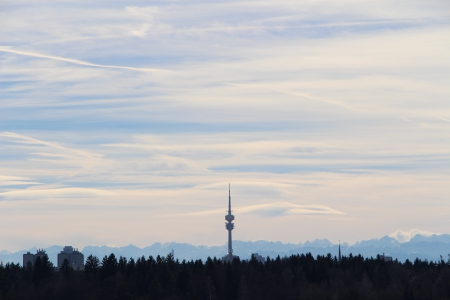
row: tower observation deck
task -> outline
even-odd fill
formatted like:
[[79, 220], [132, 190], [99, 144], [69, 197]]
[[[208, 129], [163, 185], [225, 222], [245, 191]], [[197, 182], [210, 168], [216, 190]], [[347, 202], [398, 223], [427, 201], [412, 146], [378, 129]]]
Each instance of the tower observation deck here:
[[233, 257], [232, 240], [232, 230], [234, 229], [234, 225], [232, 222], [235, 218], [233, 214], [232, 215], [231, 205], [231, 201], [230, 184], [229, 186], [229, 196], [228, 213], [225, 217], [226, 223], [225, 222], [225, 227], [228, 232], [228, 250], [227, 254], [223, 259], [230, 262], [232, 261], [234, 256]]

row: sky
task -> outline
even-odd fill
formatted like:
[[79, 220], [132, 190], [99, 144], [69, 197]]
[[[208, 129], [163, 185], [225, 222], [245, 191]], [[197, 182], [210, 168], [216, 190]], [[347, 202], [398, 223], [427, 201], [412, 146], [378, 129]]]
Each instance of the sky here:
[[415, 1], [353, 0], [327, 1], [45, 1], [3, 0], [0, 5], [0, 246], [10, 251], [58, 244], [81, 248], [87, 245], [147, 246], [157, 242], [183, 242], [199, 245], [225, 245], [227, 236], [224, 224], [230, 182], [233, 209], [236, 219], [232, 238], [247, 241], [264, 240], [294, 243], [321, 238], [350, 243], [400, 232], [450, 233], [450, 2], [446, 0]]

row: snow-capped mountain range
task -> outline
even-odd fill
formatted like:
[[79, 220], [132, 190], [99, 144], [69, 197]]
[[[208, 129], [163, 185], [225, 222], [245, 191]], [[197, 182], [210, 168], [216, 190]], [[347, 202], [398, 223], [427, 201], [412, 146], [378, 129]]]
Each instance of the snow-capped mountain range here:
[[[352, 245], [341, 243], [341, 251], [343, 255], [351, 254], [356, 255], [360, 254], [365, 257], [375, 257], [379, 254], [384, 254], [400, 261], [413, 260], [417, 258], [438, 261], [442, 257], [446, 262], [450, 257], [450, 234], [426, 234], [417, 233], [410, 236], [399, 236], [395, 233], [388, 236], [384, 236], [378, 239], [372, 239], [358, 242]], [[164, 244], [158, 243], [142, 248], [132, 245], [121, 247], [99, 246], [87, 246], [81, 251], [86, 257], [91, 254], [101, 259], [106, 255], [113, 253], [118, 257], [120, 256], [137, 258], [143, 256], [147, 257], [151, 255], [155, 257], [158, 255], [165, 256], [173, 250], [175, 257], [180, 260], [200, 259], [204, 260], [208, 257], [215, 257], [219, 258], [225, 255], [227, 250], [227, 245], [215, 246], [195, 246], [190, 244], [173, 242]], [[318, 239], [297, 244], [263, 241], [233, 241], [234, 254], [238, 255], [241, 259], [249, 259], [252, 253], [257, 253], [265, 257], [287, 256], [309, 252], [315, 255], [325, 255], [329, 253], [334, 256], [338, 255], [338, 245], [332, 243], [326, 239]], [[22, 263], [22, 255], [28, 251], [35, 253], [38, 248], [33, 248], [12, 253], [5, 250], [0, 251], [0, 260], [4, 263], [11, 262]], [[45, 249], [51, 261], [56, 264], [57, 253], [61, 251], [63, 246], [55, 245]]]

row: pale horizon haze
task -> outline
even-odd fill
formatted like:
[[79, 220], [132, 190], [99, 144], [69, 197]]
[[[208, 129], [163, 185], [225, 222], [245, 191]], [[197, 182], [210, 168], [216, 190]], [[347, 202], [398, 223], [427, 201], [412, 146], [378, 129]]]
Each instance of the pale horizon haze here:
[[4, 1], [0, 3], [0, 248], [11, 251], [54, 245], [70, 245], [82, 249], [85, 245], [148, 246], [156, 242], [184, 242], [196, 245], [221, 245], [226, 243], [225, 216], [228, 202], [229, 183], [235, 222], [232, 239], [247, 241], [263, 240], [297, 243], [320, 238], [350, 243], [391, 234], [406, 239], [412, 232], [450, 233], [450, 2], [445, 0], [414, 1], [196, 1]]

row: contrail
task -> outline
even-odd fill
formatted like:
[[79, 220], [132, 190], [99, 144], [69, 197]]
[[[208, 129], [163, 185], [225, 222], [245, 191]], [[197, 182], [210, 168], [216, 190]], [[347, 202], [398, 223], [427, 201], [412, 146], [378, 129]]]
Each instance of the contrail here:
[[31, 52], [19, 50], [12, 49], [11, 47], [0, 47], [0, 51], [12, 53], [27, 56], [42, 58], [50, 59], [55, 60], [67, 62], [75, 64], [93, 67], [106, 68], [121, 69], [137, 71], [144, 72], [169, 72], [171, 71], [161, 69], [145, 68], [138, 68], [122, 66], [106, 65], [102, 65], [74, 59], [42, 54]]
[[222, 83], [225, 85], [242, 87], [255, 88], [263, 89], [279, 93], [293, 96], [300, 97], [315, 101], [322, 102], [342, 107], [346, 109], [353, 110], [353, 108], [345, 103], [339, 101], [326, 99], [317, 97], [314, 97], [310, 95], [305, 93], [301, 93], [286, 91], [274, 88], [269, 87], [271, 86], [263, 85], [251, 84], [229, 83]]

